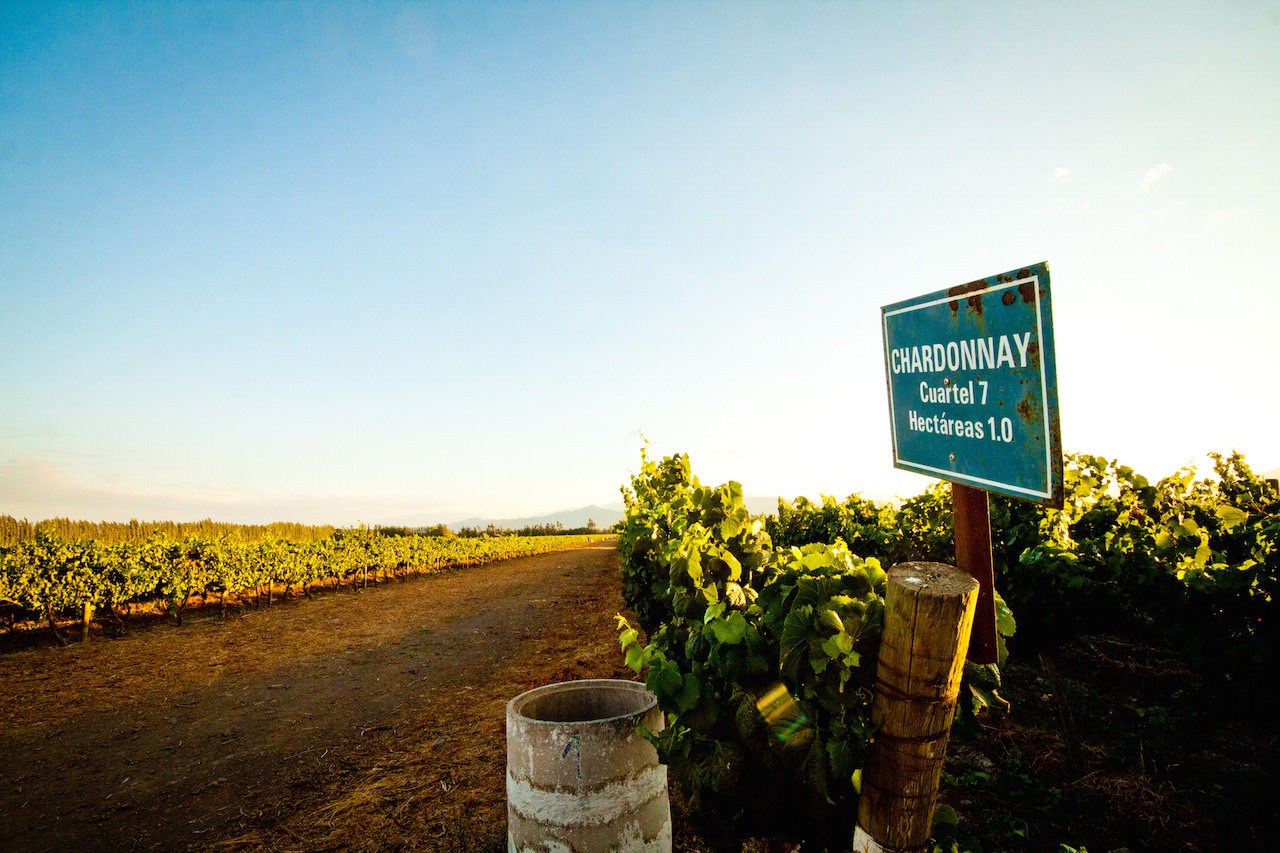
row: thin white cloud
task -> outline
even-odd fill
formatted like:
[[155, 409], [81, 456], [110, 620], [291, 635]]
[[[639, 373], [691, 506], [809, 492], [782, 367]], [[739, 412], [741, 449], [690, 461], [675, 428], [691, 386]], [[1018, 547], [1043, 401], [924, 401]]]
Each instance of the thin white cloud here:
[[1064, 183], [1069, 182], [1072, 176], [1070, 168], [1062, 167], [1057, 167], [1054, 170], [1051, 180], [1055, 182]]
[[1171, 165], [1166, 163], [1161, 163], [1148, 170], [1141, 183], [1139, 191], [1145, 194], [1150, 193], [1152, 186], [1158, 181], [1167, 175], [1172, 171]]

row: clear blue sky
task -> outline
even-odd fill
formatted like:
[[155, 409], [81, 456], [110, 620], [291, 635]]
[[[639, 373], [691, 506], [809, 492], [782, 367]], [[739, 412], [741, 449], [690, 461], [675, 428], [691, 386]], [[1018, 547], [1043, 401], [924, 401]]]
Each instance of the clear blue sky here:
[[412, 3], [6, 3], [0, 18], [0, 513], [36, 518], [286, 520], [347, 524], [459, 513], [511, 517], [612, 500], [638, 465], [641, 429], [655, 454], [688, 451], [703, 482], [740, 481], [750, 494], [911, 495], [930, 481], [892, 468], [879, 307], [1044, 259], [1052, 270], [1064, 447], [1119, 459], [1154, 478], [1236, 447], [1260, 471], [1280, 464], [1280, 2]]

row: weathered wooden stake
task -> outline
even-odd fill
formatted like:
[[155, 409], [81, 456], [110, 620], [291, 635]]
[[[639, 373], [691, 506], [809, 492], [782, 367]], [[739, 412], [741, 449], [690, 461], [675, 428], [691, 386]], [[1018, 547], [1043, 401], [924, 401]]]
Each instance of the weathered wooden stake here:
[[864, 770], [853, 849], [858, 853], [922, 851], [927, 848], [946, 747], [956, 704], [978, 596], [978, 581], [952, 567], [941, 563], [911, 562], [896, 565], [889, 571], [883, 636], [877, 667], [877, 680], [873, 719], [878, 727]]
[[81, 626], [81, 636], [82, 642], [88, 642], [90, 638], [90, 624], [93, 618], [94, 612], [93, 603], [86, 600], [83, 604]]
[[56, 620], [50, 605], [46, 604], [45, 613], [49, 627], [55, 638], [61, 646], [65, 647], [67, 644], [66, 640], [59, 634], [57, 627]]

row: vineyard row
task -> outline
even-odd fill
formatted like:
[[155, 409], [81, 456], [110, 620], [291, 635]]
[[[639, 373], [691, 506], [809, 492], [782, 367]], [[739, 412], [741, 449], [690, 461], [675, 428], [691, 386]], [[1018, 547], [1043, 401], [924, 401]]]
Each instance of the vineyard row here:
[[[789, 837], [847, 848], [874, 723], [871, 708], [884, 606], [886, 570], [898, 562], [918, 560], [954, 563], [955, 545], [949, 486], [939, 483], [896, 507], [860, 498], [780, 501], [777, 516], [750, 517], [737, 482], [706, 488], [692, 474], [688, 457], [678, 454], [655, 463], [642, 452], [641, 469], [624, 491], [627, 514], [618, 541], [624, 596], [639, 626], [619, 618], [620, 639], [628, 665], [644, 678], [667, 716], [667, 727], [652, 740], [690, 801], [692, 817], [703, 837], [736, 843], [748, 837]], [[1222, 701], [1275, 710], [1274, 673], [1280, 662], [1280, 492], [1235, 454], [1212, 454], [1215, 476], [1199, 478], [1190, 467], [1154, 483], [1126, 466], [1096, 456], [1068, 455], [1064, 468], [1065, 504], [1060, 510], [991, 495], [990, 521], [996, 575], [999, 655], [1035, 654], [1081, 632], [1114, 633], [1162, 643], [1179, 653]], [[998, 694], [1000, 666], [969, 664], [958, 710], [962, 721], [993, 705], [1007, 705]]]
[[287, 594], [321, 581], [357, 584], [388, 574], [421, 573], [574, 547], [599, 537], [580, 535], [519, 537], [490, 537], [380, 536], [368, 530], [342, 531], [330, 538], [308, 541], [269, 539], [254, 543], [192, 537], [176, 540], [157, 534], [143, 541], [103, 544], [96, 541], [70, 541], [47, 533], [0, 549], [0, 606], [8, 605], [10, 630], [16, 620], [44, 619], [56, 633], [57, 619], [70, 611], [79, 614], [86, 626], [93, 611], [104, 607], [118, 618], [140, 604], [158, 604], [168, 609], [178, 622], [192, 598], [218, 596], [224, 605], [228, 596], [283, 585]]

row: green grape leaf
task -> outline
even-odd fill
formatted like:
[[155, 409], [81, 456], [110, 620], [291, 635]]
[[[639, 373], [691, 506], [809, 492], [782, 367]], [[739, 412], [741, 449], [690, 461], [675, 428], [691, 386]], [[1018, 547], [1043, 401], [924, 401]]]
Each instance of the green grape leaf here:
[[831, 637], [822, 643], [821, 648], [823, 652], [828, 658], [837, 659], [852, 652], [854, 646], [853, 639], [847, 634], [842, 632]]
[[1215, 511], [1221, 521], [1223, 531], [1229, 531], [1242, 524], [1247, 521], [1247, 513], [1233, 506], [1225, 504], [1219, 504], [1215, 509]]
[[679, 691], [675, 697], [676, 704], [683, 711], [690, 711], [697, 707], [699, 699], [700, 687], [699, 681], [694, 675], [686, 673], [682, 677]]
[[843, 633], [845, 629], [843, 622], [840, 617], [835, 611], [827, 609], [819, 610], [817, 622], [821, 626], [825, 626], [839, 633]]
[[633, 644], [627, 648], [625, 655], [625, 662], [627, 666], [638, 674], [641, 672], [647, 662], [647, 656], [645, 653], [645, 649], [637, 644]]
[[725, 618], [717, 618], [706, 624], [704, 635], [708, 630], [717, 643], [732, 645], [741, 643], [745, 637], [747, 625], [745, 618], [742, 613], [734, 611]]

